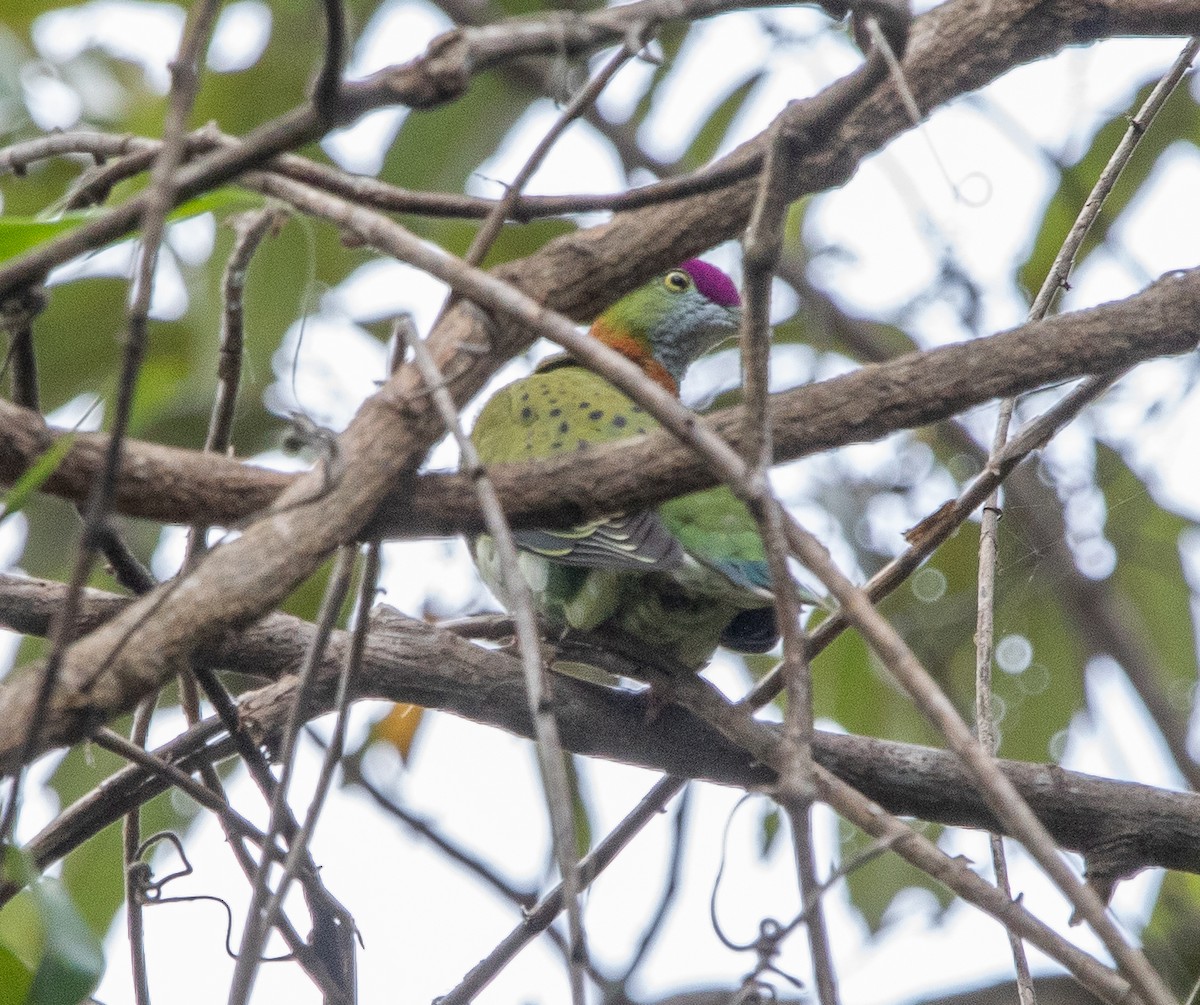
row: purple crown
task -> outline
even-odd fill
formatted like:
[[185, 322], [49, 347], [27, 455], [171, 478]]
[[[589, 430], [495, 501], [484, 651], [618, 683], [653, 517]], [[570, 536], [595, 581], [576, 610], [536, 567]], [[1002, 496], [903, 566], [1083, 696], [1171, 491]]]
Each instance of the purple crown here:
[[724, 272], [712, 265], [699, 259], [689, 259], [680, 264], [679, 268], [690, 275], [700, 293], [716, 304], [726, 307], [740, 306], [741, 302], [736, 286]]

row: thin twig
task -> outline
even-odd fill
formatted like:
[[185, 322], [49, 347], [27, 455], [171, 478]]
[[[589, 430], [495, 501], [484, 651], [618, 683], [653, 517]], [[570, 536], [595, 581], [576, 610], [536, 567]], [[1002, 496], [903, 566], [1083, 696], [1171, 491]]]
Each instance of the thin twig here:
[[983, 752], [955, 708], [895, 629], [879, 614], [863, 590], [855, 586], [833, 563], [824, 547], [795, 521], [788, 519], [787, 530], [793, 554], [827, 586], [849, 618], [924, 715], [941, 731], [993, 812], [1011, 833], [1019, 838], [1036, 861], [1088, 923], [1148, 1005], [1174, 1005], [1174, 999], [1141, 952], [1130, 945], [1106, 912], [1106, 907], [1094, 891], [1082, 882], [1062, 857], [1053, 839], [1008, 779], [999, 771], [991, 754]]
[[[141, 807], [137, 806], [125, 816], [122, 835], [127, 938], [129, 942], [135, 1005], [151, 1005], [146, 960], [143, 911], [134, 868], [141, 844], [140, 819]], [[139, 748], [145, 747], [155, 703], [155, 697], [148, 697], [141, 702], [135, 711], [130, 733], [130, 744]]]
[[[474, 236], [464, 260], [473, 265], [481, 264], [487, 252], [499, 234], [525, 187], [567, 128], [591, 107], [614, 76], [636, 52], [631, 49], [631, 38], [627, 37], [625, 43], [596, 74], [588, 84], [575, 95], [537, 145], [507, 188], [503, 197], [495, 204]], [[641, 45], [641, 30], [636, 28], [630, 33]]]
[[617, 982], [617, 986], [623, 989], [627, 987], [660, 934], [679, 887], [691, 800], [690, 789], [685, 787], [681, 793], [674, 819], [672, 833], [671, 855], [667, 870], [667, 879], [654, 914], [643, 933], [638, 945], [624, 972]]
[[[280, 749], [281, 774], [272, 797], [267, 848], [272, 847], [284, 828], [287, 815], [286, 796], [294, 766], [299, 729], [304, 719], [307, 688], [312, 679], [314, 669], [322, 656], [348, 588], [353, 564], [353, 548], [342, 546], [326, 589], [317, 623], [299, 679]], [[230, 986], [230, 1005], [245, 1005], [252, 990], [269, 928], [269, 921], [265, 908], [270, 897], [269, 877], [273, 858], [264, 849], [255, 878], [250, 906]]]
[[[494, 979], [524, 946], [550, 925], [564, 906], [564, 888], [561, 882], [540, 900], [528, 913], [525, 919], [478, 964], [470, 970], [456, 987], [439, 999], [439, 1005], [467, 1005]], [[580, 886], [586, 887], [604, 870], [647, 823], [657, 817], [665, 806], [686, 784], [686, 780], [665, 775], [623, 820], [590, 852], [579, 863]]]
[[[815, 793], [812, 752], [813, 719], [812, 686], [805, 634], [799, 624], [801, 599], [787, 561], [788, 550], [782, 522], [782, 506], [770, 487], [769, 470], [774, 456], [768, 399], [769, 388], [771, 283], [783, 243], [784, 225], [790, 204], [784, 181], [794, 172], [806, 135], [779, 122], [775, 127], [744, 242], [745, 283], [745, 311], [741, 331], [742, 364], [747, 426], [742, 447], [750, 479], [762, 504], [752, 508], [765, 548], [775, 598], [776, 616], [783, 642], [782, 674], [786, 683], [787, 697], [784, 737], [790, 751], [775, 791], [791, 822], [798, 883], [802, 900], [812, 897], [818, 886], [812, 842], [811, 809]], [[838, 995], [822, 902], [814, 897], [806, 926], [820, 1005], [837, 1005]]]
[[[1129, 983], [1070, 942], [975, 873], [965, 861], [948, 856], [927, 839], [818, 764], [813, 771], [820, 799], [873, 837], [893, 840], [896, 852], [967, 901], [976, 905], [1033, 944], [1074, 974], [1089, 989], [1114, 1005], [1126, 1004], [1130, 991]], [[731, 703], [701, 676], [680, 674], [675, 679], [674, 697], [700, 718], [707, 721], [757, 759], [782, 773], [785, 750], [776, 730], [752, 717], [748, 710]]]
[[322, 0], [322, 7], [325, 15], [326, 29], [326, 40], [323, 63], [315, 84], [313, 94], [313, 103], [319, 113], [332, 121], [336, 118], [341, 80], [346, 48], [346, 15], [343, 0]]
[[[203, 0], [190, 8], [176, 59], [171, 66], [172, 83], [164, 126], [164, 139], [156, 158], [140, 214], [141, 238], [133, 286], [133, 298], [127, 314], [127, 332], [108, 448], [100, 475], [92, 486], [68, 593], [51, 644], [51, 651], [41, 671], [37, 699], [27, 724], [20, 762], [23, 766], [36, 747], [44, 719], [43, 712], [55, 688], [78, 609], [83, 587], [90, 573], [101, 529], [104, 525], [115, 486], [139, 372], [145, 352], [146, 331], [155, 267], [168, 212], [173, 202], [174, 174], [182, 158], [187, 117], [192, 107], [199, 83], [198, 63], [219, 7], [217, 0]], [[6, 843], [17, 818], [23, 769], [17, 769], [0, 824], [0, 847]]]
[[[332, 737], [326, 748], [319, 774], [302, 826], [289, 840], [289, 850], [280, 876], [264, 910], [264, 927], [269, 930], [281, 914], [284, 899], [293, 878], [305, 868], [309, 861], [309, 845], [331, 786], [334, 772], [344, 750], [346, 727], [352, 685], [361, 670], [363, 652], [370, 627], [370, 609], [375, 597], [378, 584], [380, 545], [367, 545], [359, 584], [354, 626], [346, 652], [343, 671], [338, 678], [334, 701], [335, 720]], [[343, 987], [353, 987], [354, 960], [343, 955], [338, 973]], [[338, 945], [349, 948], [352, 953], [353, 942], [351, 938], [339, 940]]]
[[461, 450], [461, 467], [471, 475], [487, 525], [499, 556], [502, 580], [513, 616], [522, 667], [524, 671], [542, 781], [549, 815], [554, 853], [560, 869], [568, 918], [572, 999], [575, 1005], [583, 1005], [583, 973], [588, 958], [579, 902], [581, 888], [575, 838], [574, 804], [554, 712], [550, 679], [543, 653], [531, 593], [520, 571], [515, 540], [486, 471], [471, 440], [464, 433], [453, 401], [445, 389], [443, 376], [411, 322], [401, 319], [396, 328], [411, 350], [446, 427]]
[[[1027, 319], [1032, 323], [1044, 319], [1057, 292], [1065, 286], [1077, 253], [1115, 183], [1131, 159], [1136, 146], [1190, 66], [1200, 48], [1200, 38], [1192, 38], [1131, 120], [1125, 135], [1101, 173], [1070, 230], [1036, 296]], [[999, 489], [994, 490], [983, 507], [979, 543], [977, 616], [975, 636], [976, 656], [976, 727], [980, 746], [991, 757], [998, 751], [992, 697], [992, 666], [994, 655], [994, 616], [1000, 506]], [[1008, 932], [1021, 1005], [1035, 1005], [1036, 998], [1028, 961], [1021, 940], [1012, 931]], [[1000, 403], [991, 450], [994, 456], [1005, 447], [1016, 399], [1007, 398]], [[1002, 891], [1011, 896], [1003, 842], [999, 835], [992, 835], [990, 843], [997, 884]]]

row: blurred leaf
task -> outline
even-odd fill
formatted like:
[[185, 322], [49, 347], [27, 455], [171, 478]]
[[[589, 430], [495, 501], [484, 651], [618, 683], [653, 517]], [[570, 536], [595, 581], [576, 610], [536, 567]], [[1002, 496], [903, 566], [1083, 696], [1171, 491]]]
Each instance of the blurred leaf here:
[[423, 719], [424, 709], [419, 706], [403, 703], [394, 703], [389, 712], [371, 726], [368, 735], [368, 743], [382, 742], [397, 750], [403, 763], [407, 766], [414, 739]]
[[0, 943], [0, 1005], [23, 1005], [33, 978], [31, 970], [10, 950]]
[[760, 857], [764, 859], [768, 857], [779, 835], [781, 827], [781, 815], [778, 807], [771, 807], [763, 813], [760, 826], [760, 844], [759, 849]]
[[75, 437], [69, 433], [59, 437], [44, 453], [40, 455], [21, 477], [17, 480], [0, 501], [0, 520], [22, 509], [32, 493], [36, 492], [57, 469], [73, 444]]
[[[912, 703], [882, 671], [860, 636], [855, 631], [845, 631], [813, 661], [814, 710], [818, 717], [832, 719], [852, 733], [919, 743], [934, 742], [934, 733]], [[810, 630], [824, 618], [820, 614], [809, 625]]]
[[[488, 268], [528, 256], [553, 239], [576, 230], [576, 225], [570, 220], [550, 218], [532, 221], [528, 223], [507, 225], [503, 228], [484, 259], [483, 267]], [[480, 225], [477, 221], [446, 220], [441, 222], [433, 229], [438, 244], [451, 254], [462, 256], [466, 252]]]
[[[893, 852], [871, 858], [849, 872], [845, 879], [852, 904], [859, 911], [872, 934], [878, 934], [887, 924], [897, 919], [887, 917], [888, 910], [897, 896], [906, 889], [921, 889], [931, 893], [943, 911], [954, 901], [954, 894]], [[848, 839], [843, 839], [840, 857], [843, 862], [851, 860], [868, 847], [870, 840], [860, 832], [854, 830]], [[944, 829], [934, 825], [925, 825], [920, 830], [930, 840], [936, 842]]]
[[44, 948], [26, 1000], [28, 1005], [76, 1005], [96, 988], [104, 971], [104, 956], [100, 937], [90, 929], [63, 885], [54, 878], [43, 878], [31, 887], [42, 920], [45, 937]]
[[[100, 210], [69, 211], [49, 220], [23, 216], [0, 215], [0, 262], [13, 258], [102, 215]], [[174, 222], [209, 212], [214, 212], [236, 206], [262, 205], [261, 198], [233, 188], [222, 188], [203, 194], [185, 202], [169, 213], [167, 219]]]
[[[407, 188], [459, 192], [482, 161], [491, 156], [528, 105], [528, 99], [497, 74], [476, 78], [465, 95], [453, 103], [429, 110], [414, 110], [408, 115], [387, 155], [381, 175], [384, 180]], [[419, 227], [426, 221], [414, 220]]]
[[679, 162], [679, 170], [686, 172], [694, 171], [709, 163], [716, 155], [737, 116], [766, 72], [759, 70], [735, 87], [722, 99], [708, 116]]
[[1200, 876], [1167, 870], [1164, 875], [1150, 920], [1142, 934], [1145, 951], [1152, 965], [1182, 1000], [1186, 1000], [1200, 970]]
[[657, 40], [661, 49], [661, 60], [655, 68], [649, 84], [629, 120], [633, 124], [640, 126], [644, 123], [652, 108], [659, 87], [666, 80], [672, 69], [689, 31], [689, 25], [678, 22], [670, 22], [660, 27], [657, 36]]
[[[1045, 279], [1085, 200], [1129, 126], [1128, 113], [1123, 112], [1107, 122], [1095, 135], [1088, 149], [1076, 163], [1062, 170], [1058, 187], [1049, 201], [1028, 259], [1018, 270], [1018, 280], [1027, 291], [1035, 292]], [[1081, 247], [1075, 263], [1078, 267], [1096, 247], [1104, 243], [1110, 229], [1142, 189], [1164, 151], [1182, 138], [1200, 146], [1200, 106], [1188, 87], [1178, 87], [1166, 102], [1141, 140], [1134, 155], [1121, 174]], [[1129, 106], [1131, 110], [1141, 106], [1157, 82], [1156, 78], [1139, 89]]]
[[1180, 695], [1182, 708], [1188, 708], [1196, 681], [1197, 658], [1190, 597], [1181, 584], [1187, 582], [1180, 552], [1180, 536], [1194, 524], [1157, 504], [1143, 481], [1128, 466], [1116, 451], [1097, 441], [1096, 448], [1096, 479], [1107, 500], [1108, 516], [1104, 532], [1117, 551], [1118, 558], [1111, 578], [1114, 587], [1129, 607], [1133, 628], [1155, 656], [1152, 665], [1161, 673], [1161, 683], [1168, 692]]
[[6, 877], [25, 886], [22, 892], [0, 912], [0, 1003], [11, 1001], [28, 1005], [75, 1005], [94, 990], [104, 970], [104, 958], [99, 934], [88, 927], [71, 896], [59, 880], [49, 877], [38, 877], [30, 857], [24, 850], [10, 848], [5, 850], [4, 871]]
[[578, 768], [579, 759], [568, 752], [564, 752], [566, 764], [568, 784], [571, 790], [572, 806], [572, 816], [575, 829], [576, 855], [581, 858], [591, 850], [594, 836], [591, 821], [591, 813], [584, 783]]
[[61, 234], [74, 229], [92, 215], [87, 213], [72, 213], [53, 221], [44, 221], [26, 217], [0, 216], [0, 261], [11, 259]]

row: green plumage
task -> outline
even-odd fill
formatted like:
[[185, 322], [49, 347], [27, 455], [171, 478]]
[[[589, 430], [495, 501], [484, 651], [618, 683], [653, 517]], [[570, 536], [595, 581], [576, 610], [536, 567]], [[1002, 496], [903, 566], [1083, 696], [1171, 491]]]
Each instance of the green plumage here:
[[[671, 500], [654, 510], [609, 516], [569, 530], [516, 531], [521, 573], [529, 584], [540, 613], [552, 627], [590, 630], [612, 625], [693, 669], [704, 667], [720, 643], [747, 652], [763, 652], [775, 644], [777, 633], [762, 542], [747, 508], [726, 488], [720, 487]], [[588, 450], [589, 446], [653, 431], [660, 424], [610, 383], [562, 355], [545, 361], [533, 375], [502, 388], [486, 404], [473, 429], [472, 440], [485, 464], [517, 462]], [[632, 336], [648, 346], [676, 380], [693, 357], [736, 328], [736, 307], [697, 302], [699, 290], [678, 311], [660, 281], [633, 293], [600, 319], [592, 331], [641, 363], [625, 346]], [[507, 602], [493, 541], [485, 534], [475, 541], [476, 561], [486, 582], [503, 602]], [[655, 318], [655, 327], [640, 331], [627, 319], [632, 305]], [[718, 306], [724, 312], [715, 323], [696, 313]], [[657, 350], [673, 333], [675, 340], [661, 355]], [[620, 318], [622, 327], [613, 332], [612, 318]], [[649, 297], [654, 310], [642, 307]], [[671, 354], [686, 360], [681, 367]], [[671, 326], [683, 313], [684, 323]]]

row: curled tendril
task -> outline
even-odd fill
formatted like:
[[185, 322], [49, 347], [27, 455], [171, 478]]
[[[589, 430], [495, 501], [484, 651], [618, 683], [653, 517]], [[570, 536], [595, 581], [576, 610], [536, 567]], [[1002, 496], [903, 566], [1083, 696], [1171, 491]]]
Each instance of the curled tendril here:
[[[184, 850], [181, 840], [173, 831], [163, 831], [150, 836], [141, 843], [135, 852], [135, 860], [128, 865], [127, 872], [131, 879], [134, 897], [143, 906], [171, 903], [202, 901], [216, 902], [224, 908], [226, 916], [225, 951], [230, 958], [236, 960], [238, 956], [232, 945], [234, 919], [231, 907], [223, 898], [209, 894], [163, 896], [163, 888], [172, 881], [192, 874], [194, 870]], [[173, 846], [182, 863], [181, 868], [155, 880], [151, 865], [143, 858], [153, 847], [165, 841]], [[262, 962], [281, 962], [293, 959], [295, 954], [289, 953], [276, 956], [262, 958]]]

